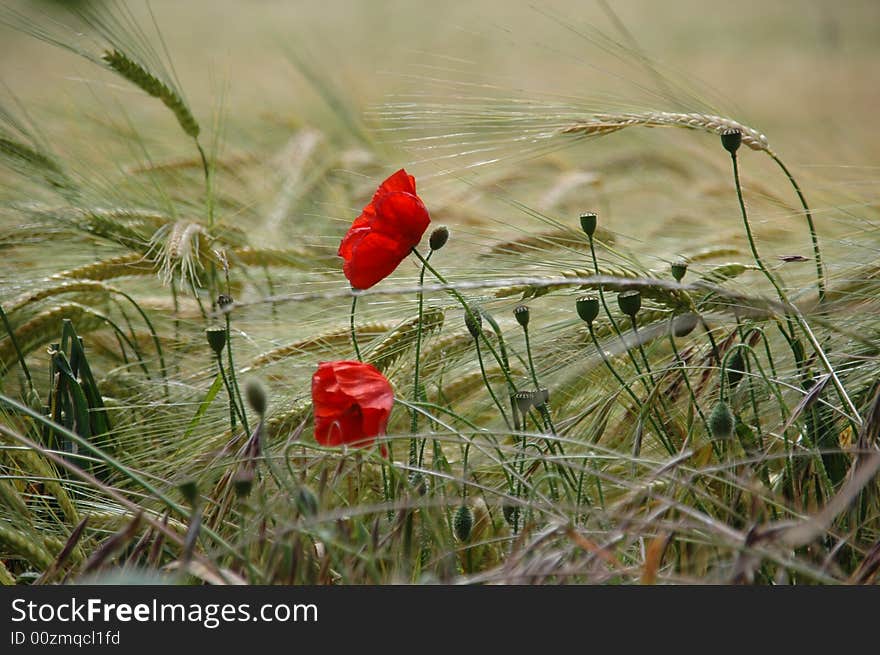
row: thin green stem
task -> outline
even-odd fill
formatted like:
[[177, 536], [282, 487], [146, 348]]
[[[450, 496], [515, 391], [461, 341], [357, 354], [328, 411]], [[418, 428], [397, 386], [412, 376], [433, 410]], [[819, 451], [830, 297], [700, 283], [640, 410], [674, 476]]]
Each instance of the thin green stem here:
[[[418, 318], [415, 349], [415, 354], [413, 382], [414, 387], [413, 394], [413, 402], [419, 402], [420, 398], [420, 359], [423, 327], [424, 295], [422, 288], [424, 284], [424, 280], [426, 269], [423, 264], [420, 273], [419, 281], [418, 304]], [[417, 440], [415, 436], [418, 430], [418, 423], [419, 413], [413, 410], [411, 413], [411, 434], [409, 460], [410, 465], [421, 465], [418, 449]], [[426, 261], [430, 260], [433, 250], [430, 250], [426, 258]]]
[[355, 315], [358, 298], [358, 295], [354, 295], [352, 301], [350, 313], [350, 333], [352, 342], [358, 361], [363, 361], [359, 347], [355, 327]]
[[247, 434], [250, 434], [250, 431], [244, 404], [237, 381], [233, 357], [230, 312], [225, 312], [226, 346], [229, 368], [229, 374], [232, 390], [234, 394], [233, 398], [240, 410], [241, 420]]
[[786, 176], [794, 189], [799, 199], [804, 210], [811, 238], [813, 248], [817, 277], [817, 286], [819, 303], [824, 302], [827, 284], [827, 280], [822, 260], [818, 237], [811, 211], [801, 190], [793, 175], [775, 153], [768, 152], [773, 161], [779, 166]]

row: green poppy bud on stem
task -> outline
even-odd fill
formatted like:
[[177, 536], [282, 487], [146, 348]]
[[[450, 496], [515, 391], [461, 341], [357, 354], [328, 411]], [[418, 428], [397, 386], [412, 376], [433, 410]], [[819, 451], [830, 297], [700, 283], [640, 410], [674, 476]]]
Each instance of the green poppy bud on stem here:
[[688, 268], [688, 263], [682, 259], [671, 264], [671, 273], [673, 277], [677, 282], [681, 282], [681, 281], [687, 272]]
[[595, 296], [583, 296], [576, 301], [576, 307], [578, 314], [582, 320], [589, 324], [591, 324], [597, 317], [599, 313], [599, 299]]
[[530, 310], [528, 306], [524, 305], [519, 305], [513, 310], [514, 316], [518, 323], [524, 328], [528, 326], [530, 319]]
[[215, 354], [220, 355], [222, 352], [226, 344], [226, 332], [225, 328], [219, 327], [212, 327], [205, 330], [208, 343]]
[[449, 229], [444, 225], [433, 230], [429, 238], [429, 248], [434, 251], [441, 249], [448, 241], [450, 234]]
[[469, 332], [473, 338], [477, 339], [482, 331], [482, 317], [479, 310], [473, 306], [469, 306], [468, 310], [465, 315], [465, 324]]
[[734, 389], [739, 383], [743, 376], [745, 368], [745, 361], [742, 353], [742, 349], [737, 349], [730, 357], [727, 361], [726, 370], [727, 385], [729, 389]]
[[633, 317], [637, 314], [641, 307], [641, 293], [637, 290], [631, 290], [619, 293], [617, 298], [620, 310], [627, 316]]
[[519, 508], [517, 505], [510, 503], [504, 503], [502, 506], [502, 510], [503, 516], [505, 520], [509, 525], [513, 526], [517, 518]]
[[424, 496], [428, 490], [427, 480], [423, 474], [419, 471], [414, 471], [409, 476], [409, 483], [412, 489], [420, 496]]
[[742, 141], [742, 132], [738, 129], [726, 129], [721, 134], [721, 139], [723, 147], [732, 155], [736, 153], [740, 146]]
[[262, 418], [265, 414], [267, 409], [267, 395], [265, 389], [261, 383], [257, 380], [252, 379], [247, 382], [245, 388], [245, 395], [248, 403], [255, 413]]
[[473, 510], [467, 505], [461, 505], [456, 512], [453, 521], [453, 530], [457, 539], [462, 542], [467, 542], [471, 534], [474, 522], [474, 517]]
[[313, 491], [308, 487], [302, 484], [297, 491], [296, 500], [297, 507], [301, 515], [310, 517], [316, 515], [318, 511], [318, 501]]
[[198, 486], [196, 480], [188, 480], [178, 485], [178, 487], [185, 500], [192, 506], [196, 505], [198, 498]]
[[235, 475], [232, 482], [236, 495], [240, 498], [245, 498], [250, 494], [254, 480], [254, 471], [249, 467], [247, 466], [240, 469]]
[[582, 229], [588, 237], [592, 237], [596, 230], [598, 217], [596, 213], [585, 213], [580, 216], [580, 221]]
[[735, 419], [728, 404], [723, 401], [718, 401], [712, 411], [709, 418], [709, 424], [711, 432], [713, 438], [721, 440], [728, 439], [733, 435]]

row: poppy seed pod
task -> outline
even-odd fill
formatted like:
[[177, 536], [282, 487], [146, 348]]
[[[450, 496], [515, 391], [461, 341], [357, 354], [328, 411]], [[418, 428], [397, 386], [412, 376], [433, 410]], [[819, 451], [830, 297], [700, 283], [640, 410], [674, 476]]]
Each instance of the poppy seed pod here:
[[523, 328], [527, 328], [530, 320], [530, 310], [528, 306], [524, 305], [518, 305], [513, 311], [514, 316], [517, 321]]
[[428, 485], [427, 480], [423, 474], [419, 471], [414, 471], [409, 476], [409, 483], [412, 489], [420, 496], [424, 496], [428, 490]]
[[735, 419], [728, 404], [723, 401], [719, 401], [715, 406], [712, 411], [709, 418], [709, 425], [711, 432], [713, 438], [721, 440], [730, 438], [733, 435]]
[[594, 296], [584, 296], [576, 300], [576, 307], [578, 314], [582, 320], [589, 324], [591, 324], [597, 318], [599, 311], [599, 299]]
[[679, 315], [674, 318], [672, 322], [672, 332], [675, 337], [683, 337], [691, 333], [698, 324], [698, 317], [695, 313], [689, 312], [688, 313]]
[[505, 520], [509, 525], [513, 526], [516, 521], [518, 517], [519, 512], [519, 508], [517, 505], [509, 503], [504, 503], [502, 506], [502, 513]]
[[219, 327], [213, 327], [205, 330], [208, 343], [215, 354], [220, 355], [222, 352], [226, 344], [226, 332], [225, 328]]
[[742, 141], [742, 132], [738, 129], [726, 129], [721, 134], [721, 141], [724, 148], [733, 156], [739, 148]]
[[457, 539], [462, 542], [467, 542], [471, 534], [474, 522], [474, 517], [473, 510], [467, 505], [461, 505], [456, 512], [453, 521], [453, 530]]
[[520, 391], [513, 394], [512, 396], [514, 404], [522, 415], [525, 416], [533, 405], [533, 393], [528, 391]]
[[185, 500], [192, 506], [196, 505], [198, 498], [198, 486], [196, 480], [187, 480], [179, 485], [178, 487]]
[[296, 500], [296, 505], [301, 515], [306, 516], [313, 516], [317, 514], [318, 510], [318, 501], [315, 495], [309, 487], [302, 485], [297, 489]]
[[249, 380], [246, 385], [245, 390], [245, 395], [248, 403], [255, 413], [261, 417], [265, 415], [267, 407], [267, 396], [264, 386], [257, 380]]
[[730, 357], [727, 361], [726, 370], [727, 384], [729, 389], [734, 389], [739, 383], [744, 375], [745, 363], [741, 348], [738, 348]]
[[539, 407], [549, 402], [549, 390], [546, 388], [538, 388], [533, 394], [533, 401], [535, 405]]
[[444, 225], [433, 230], [429, 238], [429, 243], [430, 249], [435, 251], [441, 249], [448, 241], [450, 234], [448, 227]]
[[637, 314], [641, 307], [641, 293], [637, 290], [631, 290], [619, 293], [617, 298], [620, 310], [627, 316], [633, 317]]
[[477, 339], [482, 331], [482, 317], [480, 312], [475, 306], [469, 306], [468, 310], [465, 314], [465, 324], [469, 332], [473, 338]]
[[681, 282], [681, 281], [687, 272], [688, 268], [688, 263], [682, 259], [671, 264], [671, 273], [673, 277], [677, 282]]
[[235, 475], [232, 482], [236, 496], [240, 498], [246, 497], [250, 494], [254, 480], [254, 473], [250, 467], [240, 469]]
[[596, 230], [598, 217], [596, 213], [585, 213], [580, 216], [580, 221], [582, 229], [588, 237], [592, 237]]

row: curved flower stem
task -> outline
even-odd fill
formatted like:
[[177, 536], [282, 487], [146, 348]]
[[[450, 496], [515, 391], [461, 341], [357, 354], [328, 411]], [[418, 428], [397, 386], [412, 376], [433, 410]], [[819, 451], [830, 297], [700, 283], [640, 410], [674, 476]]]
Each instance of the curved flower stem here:
[[[641, 377], [641, 368], [636, 357], [632, 354], [631, 349], [627, 347], [620, 328], [609, 308], [605, 299], [603, 286], [599, 285], [598, 290], [601, 303], [606, 316], [608, 318], [614, 332], [623, 345], [639, 377]], [[589, 235], [590, 248], [594, 271], [597, 276], [600, 274], [597, 257], [595, 251], [593, 235]], [[650, 389], [646, 380], [642, 377], [642, 381], [646, 391], [650, 393]]]
[[487, 376], [480, 346], [480, 341], [477, 336], [474, 340], [482, 377], [485, 385], [493, 401], [498, 408], [505, 423], [508, 429], [510, 429], [511, 425], [503, 406], [492, 388]]
[[232, 432], [235, 432], [236, 426], [236, 417], [238, 417], [244, 427], [245, 425], [246, 434], [251, 434], [247, 427], [246, 419], [236, 400], [233, 388], [223, 366], [222, 355], [217, 353], [217, 361], [219, 372], [226, 388], [230, 404], [230, 419]]
[[801, 190], [795, 179], [788, 169], [775, 153], [768, 152], [771, 158], [781, 169], [788, 179], [795, 191], [799, 199], [804, 210], [811, 238], [816, 266], [817, 278], [818, 299], [820, 304], [824, 302], [827, 284], [827, 280], [822, 261], [818, 237], [811, 211]]
[[[756, 264], [774, 288], [781, 302], [786, 305], [790, 304], [784, 292], [775, 277], [766, 266], [758, 251], [748, 218], [747, 211], [744, 203], [738, 165], [738, 159], [734, 151], [731, 156], [734, 178], [738, 201], [740, 206], [744, 226], [751, 251]], [[786, 313], [786, 319], [791, 337], [794, 338], [795, 330], [791, 318]]]
[[[423, 327], [424, 293], [422, 289], [426, 270], [425, 265], [422, 265], [420, 273], [418, 299], [418, 318], [415, 349], [413, 402], [418, 403], [420, 399], [420, 357]], [[418, 430], [418, 422], [419, 414], [414, 409], [411, 413], [411, 431], [412, 437], [410, 441], [409, 463], [412, 467], [417, 464], [422, 465], [419, 457], [417, 440], [415, 436]], [[424, 261], [428, 262], [433, 254], [433, 250], [430, 250]]]
[[232, 389], [235, 395], [231, 397], [238, 405], [242, 422], [246, 432], [249, 436], [250, 432], [243, 400], [239, 388], [236, 377], [232, 349], [230, 312], [225, 312], [226, 345], [229, 367], [229, 375]]
[[[484, 346], [489, 350], [493, 357], [499, 365], [511, 390], [515, 392], [516, 387], [504, 362], [484, 334], [480, 333], [479, 337], [482, 341]], [[417, 250], [412, 250], [413, 253], [425, 267], [441, 284], [448, 285], [449, 283], [442, 274], [441, 274], [432, 266], [428, 262]], [[462, 305], [466, 315], [476, 322], [473, 310], [465, 299], [457, 289], [451, 287], [446, 290]]]
[[[668, 332], [669, 341], [676, 361], [680, 365], [682, 376], [690, 395], [691, 400], [706, 431], [707, 436], [711, 441], [711, 429], [707, 419], [698, 402], [696, 394], [687, 374], [687, 365], [676, 346], [672, 330]], [[686, 438], [685, 442], [682, 446], [682, 451], [686, 450], [689, 444], [689, 439]]]
[[350, 313], [350, 333], [352, 342], [358, 361], [363, 361], [359, 347], [355, 327], [355, 315], [358, 298], [358, 295], [354, 295], [352, 301]]

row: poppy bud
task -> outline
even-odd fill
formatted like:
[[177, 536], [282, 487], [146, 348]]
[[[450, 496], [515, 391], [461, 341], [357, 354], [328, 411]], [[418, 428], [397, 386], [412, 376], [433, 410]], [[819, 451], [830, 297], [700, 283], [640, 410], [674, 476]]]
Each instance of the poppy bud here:
[[726, 369], [727, 384], [730, 389], [734, 389], [742, 379], [744, 372], [745, 363], [741, 348], [738, 348], [733, 354], [727, 362]]
[[628, 316], [633, 317], [637, 314], [641, 307], [641, 293], [637, 290], [631, 290], [619, 293], [617, 299], [621, 311]]
[[198, 487], [195, 480], [188, 480], [178, 485], [178, 488], [186, 501], [192, 506], [196, 505], [198, 498]]
[[698, 318], [696, 314], [691, 312], [674, 317], [672, 324], [672, 332], [675, 337], [683, 337], [691, 333], [698, 323]]
[[447, 243], [450, 233], [448, 228], [445, 226], [440, 226], [433, 230], [429, 238], [429, 243], [430, 249], [435, 251], [441, 249]]
[[528, 306], [524, 305], [519, 305], [513, 310], [514, 316], [517, 321], [523, 328], [527, 328], [530, 318], [530, 311]]
[[509, 525], [513, 526], [517, 519], [518, 518], [519, 508], [517, 505], [510, 503], [505, 502], [502, 506], [502, 510], [503, 516], [505, 520]]
[[688, 268], [688, 263], [682, 259], [671, 264], [671, 272], [674, 279], [678, 282], [682, 280], [686, 273]]
[[467, 505], [462, 504], [457, 510], [453, 520], [453, 530], [456, 537], [462, 542], [467, 542], [471, 534], [474, 522], [474, 515], [472, 509]]
[[724, 148], [733, 156], [739, 148], [742, 141], [742, 132], [738, 129], [726, 129], [721, 134], [721, 141]]
[[597, 225], [597, 213], [585, 213], [580, 216], [580, 221], [582, 229], [588, 237], [592, 237], [595, 232]]
[[246, 384], [245, 391], [245, 395], [248, 403], [255, 413], [262, 418], [265, 415], [267, 407], [267, 395], [265, 389], [261, 383], [257, 380], [251, 379]]
[[226, 294], [220, 294], [217, 299], [217, 304], [220, 309], [223, 309], [228, 306], [232, 304], [234, 301], [232, 297]]
[[477, 339], [482, 331], [482, 317], [479, 310], [473, 306], [470, 305], [465, 315], [465, 325], [473, 338]]
[[713, 439], [727, 439], [731, 437], [733, 433], [735, 420], [730, 408], [727, 403], [723, 401], [719, 401], [715, 406], [709, 417], [709, 425]]
[[308, 486], [301, 485], [297, 491], [296, 502], [297, 507], [301, 515], [310, 517], [316, 515], [318, 511], [318, 501], [315, 495]]
[[212, 327], [205, 330], [208, 343], [215, 354], [220, 355], [225, 347], [226, 341], [226, 332], [225, 328], [219, 327]]
[[232, 482], [237, 497], [244, 498], [250, 494], [253, 485], [254, 477], [253, 471], [250, 467], [246, 467], [239, 470], [235, 475]]
[[423, 474], [419, 471], [413, 471], [409, 477], [409, 483], [412, 489], [420, 496], [424, 496], [428, 490], [427, 480]]
[[578, 314], [582, 320], [589, 324], [591, 324], [597, 318], [599, 311], [599, 299], [594, 296], [583, 296], [576, 301], [576, 307]]

